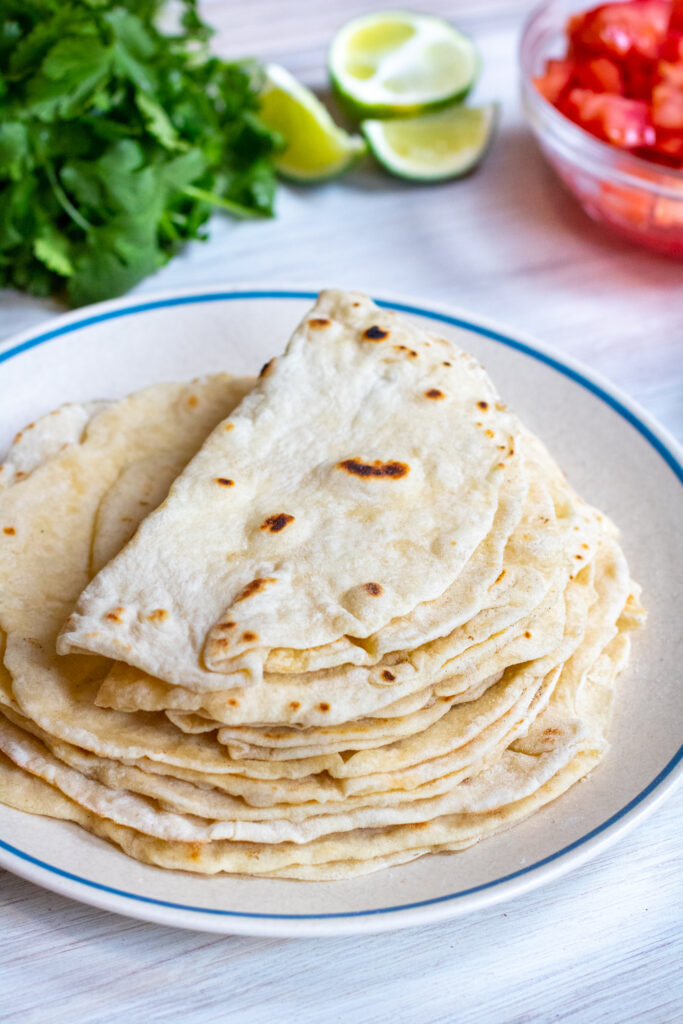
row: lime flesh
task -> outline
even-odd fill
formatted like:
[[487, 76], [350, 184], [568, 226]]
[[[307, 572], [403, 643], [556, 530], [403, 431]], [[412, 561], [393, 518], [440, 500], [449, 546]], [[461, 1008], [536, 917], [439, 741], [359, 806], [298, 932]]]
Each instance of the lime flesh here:
[[439, 181], [462, 176], [475, 168], [483, 159], [495, 131], [498, 115], [497, 103], [474, 108], [455, 106], [433, 113], [407, 119], [369, 120], [362, 122], [361, 129], [375, 158], [390, 173], [413, 181]]
[[311, 91], [300, 83], [286, 69], [271, 64], [267, 69], [267, 78], [260, 97], [260, 115], [268, 127], [276, 130], [284, 137], [286, 145], [276, 160], [277, 170], [284, 176], [295, 181], [312, 183], [327, 180], [343, 172], [365, 152], [366, 148], [363, 138], [348, 134], [336, 124], [326, 108]]
[[358, 18], [345, 25], [337, 34], [330, 49], [329, 70], [332, 85], [343, 108], [358, 118], [407, 116], [438, 108], [462, 99], [473, 85], [479, 70], [479, 57], [472, 42], [446, 21], [431, 16], [401, 11], [380, 13]]

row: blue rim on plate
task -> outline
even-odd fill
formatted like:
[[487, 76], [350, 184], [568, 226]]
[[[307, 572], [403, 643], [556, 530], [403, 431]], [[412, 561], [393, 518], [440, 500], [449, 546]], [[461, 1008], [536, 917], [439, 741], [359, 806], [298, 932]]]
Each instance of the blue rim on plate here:
[[[180, 911], [221, 917], [281, 921], [306, 921], [374, 917], [446, 903], [494, 889], [555, 862], [605, 833], [637, 808], [669, 778], [683, 759], [683, 745], [676, 754], [644, 789], [611, 817], [578, 839], [546, 857], [511, 873], [467, 889], [421, 901], [363, 910], [310, 914], [282, 914], [227, 910], [189, 905], [150, 897], [105, 885], [56, 867], [0, 840], [0, 848], [25, 862], [66, 880], [77, 882], [91, 889], [140, 903]], [[495, 329], [478, 324], [467, 319], [412, 304], [376, 299], [377, 305], [397, 311], [427, 318], [469, 331], [522, 353], [545, 364], [595, 395], [640, 433], [683, 484], [683, 463], [678, 457], [633, 410], [595, 381], [553, 355]], [[215, 291], [157, 299], [88, 316], [40, 333], [0, 353], [0, 363], [56, 338], [104, 321], [171, 306], [239, 300], [268, 299], [314, 300], [317, 293], [305, 290], [249, 289], [240, 291]]]

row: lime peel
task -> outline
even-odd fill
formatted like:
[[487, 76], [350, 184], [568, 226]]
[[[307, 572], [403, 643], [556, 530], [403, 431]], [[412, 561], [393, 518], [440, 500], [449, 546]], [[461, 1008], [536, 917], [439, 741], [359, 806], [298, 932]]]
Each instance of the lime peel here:
[[276, 158], [276, 169], [282, 176], [299, 183], [314, 183], [328, 180], [344, 172], [366, 152], [367, 147], [362, 137], [349, 134], [336, 124], [327, 109], [310, 89], [299, 82], [283, 67], [269, 64], [264, 86], [260, 95], [260, 117], [269, 128], [280, 133], [286, 141], [285, 148]]
[[462, 100], [474, 84], [480, 70], [480, 58], [472, 41], [447, 22], [437, 17], [403, 11], [391, 11], [364, 16], [350, 21], [334, 36], [329, 55], [329, 73], [332, 86], [342, 107], [357, 119], [414, 115], [437, 109]]
[[384, 120], [366, 120], [361, 123], [361, 129], [375, 158], [389, 173], [412, 181], [435, 182], [461, 177], [475, 169], [486, 154], [496, 129], [500, 106], [495, 102], [478, 107], [452, 106], [440, 111], [413, 118]]

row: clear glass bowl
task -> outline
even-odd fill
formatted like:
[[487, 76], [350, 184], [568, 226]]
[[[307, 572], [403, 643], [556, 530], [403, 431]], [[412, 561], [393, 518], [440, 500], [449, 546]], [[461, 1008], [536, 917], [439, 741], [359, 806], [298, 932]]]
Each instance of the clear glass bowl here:
[[520, 43], [521, 85], [524, 109], [544, 154], [561, 179], [593, 219], [608, 225], [634, 241], [683, 259], [683, 171], [671, 169], [640, 158], [602, 142], [570, 120], [543, 98], [531, 79], [543, 72], [546, 59], [565, 56], [567, 46], [565, 27], [569, 16], [597, 4], [567, 0], [551, 0], [543, 3], [532, 12], [524, 27]]

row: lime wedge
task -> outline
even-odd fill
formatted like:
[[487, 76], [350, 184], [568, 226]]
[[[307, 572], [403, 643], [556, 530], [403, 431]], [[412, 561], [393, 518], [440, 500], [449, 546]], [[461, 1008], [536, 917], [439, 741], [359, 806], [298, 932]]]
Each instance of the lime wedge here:
[[498, 118], [498, 104], [492, 103], [476, 108], [453, 106], [437, 112], [407, 119], [367, 120], [362, 122], [361, 129], [374, 156], [385, 169], [394, 175], [414, 181], [439, 181], [463, 176], [474, 169], [483, 159], [495, 131]]
[[329, 73], [333, 89], [344, 109], [356, 118], [408, 116], [439, 108], [462, 99], [471, 88], [479, 72], [479, 57], [473, 42], [441, 18], [409, 12], [397, 11], [376, 13], [349, 21], [335, 36], [329, 54]]
[[260, 96], [260, 116], [268, 127], [277, 130], [284, 137], [286, 146], [276, 159], [276, 169], [284, 176], [297, 182], [308, 183], [323, 181], [342, 173], [367, 150], [362, 137], [348, 134], [335, 123], [327, 109], [308, 88], [301, 84], [285, 69], [277, 65], [268, 65], [265, 84]]

